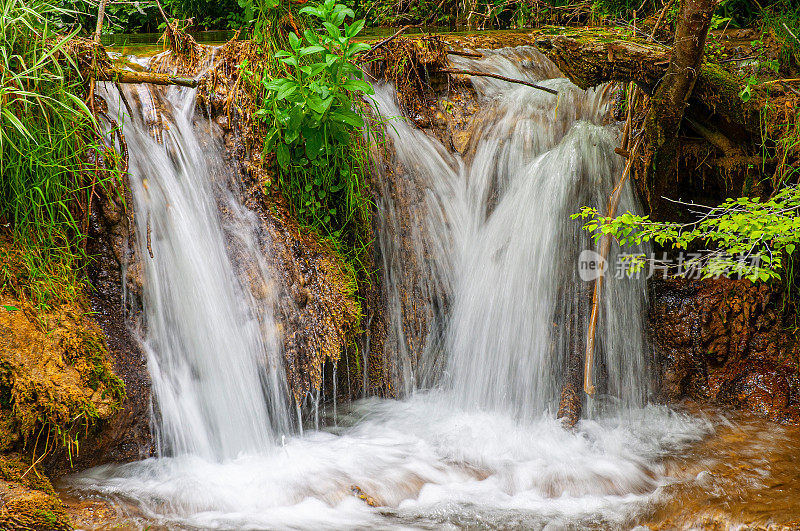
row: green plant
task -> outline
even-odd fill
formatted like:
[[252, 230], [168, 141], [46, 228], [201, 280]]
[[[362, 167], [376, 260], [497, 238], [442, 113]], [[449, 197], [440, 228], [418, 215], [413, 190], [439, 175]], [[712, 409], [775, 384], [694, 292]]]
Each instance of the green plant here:
[[275, 76], [269, 67], [261, 76], [265, 95], [261, 107], [254, 113], [266, 126], [263, 147], [264, 154], [274, 153], [277, 164], [278, 184], [281, 192], [289, 201], [292, 212], [302, 224], [319, 232], [332, 246], [360, 269], [361, 257], [368, 244], [365, 234], [368, 218], [368, 201], [364, 195], [368, 154], [363, 134], [364, 120], [355, 110], [361, 105], [361, 96], [373, 92], [356, 63], [357, 55], [369, 49], [368, 45], [352, 41], [365, 26], [363, 20], [346, 23], [355, 16], [352, 10], [331, 0], [320, 5], [303, 7], [299, 13], [317, 20], [325, 30], [320, 33], [306, 29], [301, 36], [293, 32], [289, 33], [287, 47], [274, 53], [283, 71], [284, 76]]
[[800, 66], [800, 4], [792, 0], [783, 0], [777, 2], [772, 8], [764, 10], [762, 17], [763, 31], [771, 33], [779, 44], [778, 61], [780, 70], [789, 73]]
[[[800, 243], [800, 187], [788, 185], [768, 199], [750, 198], [728, 199], [717, 207], [704, 207], [692, 204], [693, 208], [701, 208], [704, 212], [698, 221], [686, 224], [653, 221], [647, 216], [635, 215], [629, 212], [613, 218], [601, 216], [597, 209], [586, 207], [571, 217], [587, 220], [583, 228], [593, 234], [593, 238], [598, 239], [605, 235], [611, 235], [623, 246], [639, 245], [649, 241], [678, 250], [687, 250], [696, 245], [709, 246], [713, 248], [685, 261], [685, 268], [699, 270], [704, 278], [722, 275], [740, 275], [754, 282], [780, 280], [789, 267], [784, 259], [791, 258]], [[635, 255], [631, 265], [635, 270], [643, 265], [643, 255]]]
[[751, 99], [752, 95], [752, 87], [758, 83], [758, 80], [756, 76], [750, 75], [745, 81], [745, 85], [739, 93], [739, 96], [742, 101], [746, 103]]
[[361, 116], [352, 110], [356, 102], [354, 98], [359, 94], [372, 94], [372, 86], [360, 79], [363, 75], [354, 62], [355, 55], [369, 49], [368, 45], [351, 41], [365, 25], [363, 20], [344, 25], [344, 33], [340, 30], [347, 16], [354, 17], [352, 10], [330, 0], [318, 8], [309, 6], [300, 11], [320, 18], [327, 32], [321, 35], [307, 29], [302, 38], [293, 33], [289, 34], [290, 51], [279, 51], [274, 55], [295, 75], [266, 81], [265, 88], [273, 95], [269, 99], [270, 104], [255, 113], [272, 123], [263, 147], [267, 151], [275, 150], [278, 163], [283, 170], [288, 170], [293, 159], [302, 165], [309, 164], [316, 166], [330, 162], [330, 146], [337, 144], [348, 146], [353, 132], [364, 125]]

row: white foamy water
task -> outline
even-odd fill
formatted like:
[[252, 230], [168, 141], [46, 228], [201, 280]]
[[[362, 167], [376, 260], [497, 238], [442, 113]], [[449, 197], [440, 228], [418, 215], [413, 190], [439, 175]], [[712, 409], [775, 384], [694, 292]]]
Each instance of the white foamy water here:
[[[387, 128], [398, 164], [416, 198], [414, 205], [395, 204], [387, 193], [379, 200], [380, 243], [394, 352], [403, 400], [366, 399], [339, 409], [335, 428], [293, 434], [286, 410], [286, 394], [272, 316], [274, 300], [253, 300], [238, 271], [244, 264], [267, 284], [272, 275], [262, 257], [270, 250], [240, 202], [213, 135], [203, 132], [208, 123], [195, 115], [191, 91], [173, 92], [156, 106], [167, 125], [163, 143], [156, 142], [142, 120], [127, 124], [140, 254], [146, 259], [143, 341], [148, 353], [158, 414], [154, 418], [162, 450], [157, 458], [129, 464], [102, 466], [71, 477], [66, 486], [74, 493], [111, 499], [138, 524], [194, 529], [601, 528], [632, 526], [661, 497], [661, 488], [670, 481], [659, 461], [711, 432], [710, 422], [648, 404], [648, 349], [643, 330], [646, 303], [643, 283], [609, 278], [598, 337], [597, 371], [606, 383], [602, 408], [587, 404], [590, 415], [569, 432], [553, 417], [567, 354], [585, 329], [587, 285], [577, 278], [577, 253], [594, 245], [569, 216], [584, 204], [603, 207], [621, 169], [617, 125], [608, 122], [608, 90], [584, 91], [557, 76], [557, 70], [536, 52], [526, 48], [487, 53], [480, 61], [457, 59], [462, 66], [538, 81], [558, 90], [560, 97], [486, 78], [474, 81], [483, 109], [472, 132], [472, 147], [462, 156], [401, 120]], [[428, 331], [421, 345], [405, 340], [403, 296], [414, 296]], [[386, 118], [400, 114], [392, 87], [376, 87], [377, 108]], [[398, 238], [399, 229], [410, 230], [412, 260]], [[622, 210], [637, 208], [630, 186], [623, 195]], [[413, 265], [414, 295], [401, 281]], [[401, 210], [410, 208], [412, 224], [403, 227]], [[353, 494], [354, 489], [374, 499], [374, 508]], [[148, 260], [147, 219], [153, 258]]]
[[[609, 119], [612, 91], [606, 86], [584, 92], [564, 78], [554, 78], [557, 68], [534, 48], [526, 47], [485, 52], [484, 59], [452, 58], [461, 67], [526, 80], [557, 90], [557, 95], [489, 78], [474, 78], [482, 109], [475, 118], [464, 155], [454, 154], [433, 137], [400, 120], [386, 128], [400, 166], [396, 189], [383, 190], [379, 204], [385, 295], [393, 312], [387, 349], [399, 351], [398, 385], [407, 392], [432, 385], [449, 388], [456, 404], [512, 412], [526, 418], [556, 409], [569, 352], [582, 349], [588, 323], [592, 284], [578, 279], [578, 254], [597, 245], [570, 215], [587, 205], [606, 210], [608, 198], [623, 170], [622, 158], [613, 151], [619, 145], [620, 127]], [[645, 339], [646, 279], [616, 278], [607, 274], [599, 325], [594, 373], [603, 375], [604, 393], [626, 407], [642, 407], [650, 388], [648, 370], [650, 352]], [[412, 319], [423, 317], [431, 338], [415, 352], [408, 352], [402, 302], [414, 290], [429, 296], [415, 298]], [[378, 87], [375, 99], [382, 116], [398, 116], [400, 112], [392, 87]], [[629, 181], [623, 190], [619, 212], [639, 209]], [[608, 257], [609, 265], [617, 265], [617, 248]], [[418, 197], [411, 206], [400, 202], [409, 196]]]
[[[484, 528], [605, 527], [627, 525], [659, 498], [659, 488], [666, 482], [657, 459], [697, 440], [710, 429], [707, 423], [653, 406], [617, 417], [582, 421], [575, 433], [567, 432], [550, 416], [523, 425], [509, 416], [452, 409], [446, 396], [424, 395], [400, 402], [371, 399], [354, 404], [346, 418], [352, 424], [335, 432], [311, 432], [302, 437], [291, 437], [269, 451], [220, 462], [194, 456], [154, 459], [126, 465], [95, 468], [71, 479], [70, 488], [114, 499], [143, 525], [152, 523], [180, 528], [252, 529], [457, 528]], [[372, 508], [352, 494], [355, 485], [381, 506]]]

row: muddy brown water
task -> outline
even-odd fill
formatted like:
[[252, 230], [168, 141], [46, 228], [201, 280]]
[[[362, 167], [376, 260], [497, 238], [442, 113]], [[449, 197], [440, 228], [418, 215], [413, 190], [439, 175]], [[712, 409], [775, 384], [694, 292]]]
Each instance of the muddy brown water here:
[[784, 426], [746, 414], [724, 415], [714, 412], [720, 419], [715, 434], [692, 446], [682, 455], [670, 457], [666, 461], [666, 474], [674, 479], [664, 490], [665, 501], [644, 521], [649, 527], [659, 529], [686, 529], [696, 527], [703, 529], [800, 529], [800, 426]]

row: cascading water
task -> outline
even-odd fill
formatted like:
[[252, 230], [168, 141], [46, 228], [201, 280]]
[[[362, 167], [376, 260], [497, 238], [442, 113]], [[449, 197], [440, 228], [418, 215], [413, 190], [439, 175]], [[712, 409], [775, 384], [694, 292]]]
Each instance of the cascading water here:
[[[474, 80], [484, 110], [475, 117], [465, 153], [460, 156], [406, 122], [393, 120], [387, 130], [408, 201], [390, 189], [388, 176], [380, 177], [380, 246], [384, 262], [385, 285], [400, 382], [409, 394], [403, 401], [368, 399], [355, 403], [337, 418], [338, 428], [291, 435], [277, 338], [271, 316], [275, 302], [268, 297], [255, 300], [243, 279], [254, 275], [268, 286], [272, 278], [262, 255], [270, 249], [240, 202], [208, 121], [194, 115], [193, 91], [173, 91], [144, 108], [160, 109], [153, 115], [126, 121], [140, 253], [145, 259], [144, 336], [159, 414], [154, 419], [163, 447], [160, 457], [126, 465], [98, 467], [69, 479], [73, 492], [114, 498], [135, 522], [194, 528], [393, 528], [594, 526], [631, 524], [657, 497], [665, 478], [658, 458], [706, 433], [706, 424], [658, 406], [644, 406], [647, 350], [643, 337], [644, 294], [642, 284], [608, 277], [596, 366], [620, 405], [580, 422], [575, 432], [565, 431], [553, 415], [566, 355], [585, 331], [585, 301], [591, 285], [577, 279], [577, 254], [593, 246], [569, 215], [583, 205], [603, 205], [620, 171], [616, 124], [607, 123], [608, 97], [604, 90], [583, 92], [559, 76], [554, 66], [530, 48], [486, 52], [481, 61], [459, 60], [464, 66], [542, 82], [559, 91], [559, 97], [489, 79]], [[376, 106], [385, 117], [400, 116], [392, 87], [376, 87]], [[156, 118], [165, 124], [162, 142], [156, 142], [146, 126]], [[375, 510], [351, 494], [355, 485], [383, 507]], [[625, 190], [622, 209], [636, 206], [631, 189]], [[410, 306], [419, 307], [420, 315], [405, 315]]]
[[[264, 452], [280, 434], [289, 431], [283, 375], [280, 353], [271, 313], [273, 301], [261, 300], [258, 305], [238, 279], [228, 252], [239, 252], [262, 282], [270, 282], [252, 213], [245, 210], [227, 187], [230, 176], [221, 165], [221, 146], [215, 139], [206, 120], [195, 126], [194, 93], [173, 92], [154, 102], [151, 91], [140, 87], [136, 93], [145, 114], [139, 119], [127, 119], [124, 127], [130, 155], [130, 185], [133, 193], [139, 255], [144, 261], [144, 340], [158, 413], [157, 432], [161, 455], [191, 454], [211, 459], [230, 459], [244, 452]], [[218, 201], [226, 207], [228, 228], [222, 222]]]
[[[444, 335], [444, 345], [426, 347], [419, 363], [429, 377], [443, 371], [456, 403], [466, 406], [488, 407], [529, 417], [554, 409], [568, 352], [576, 347], [576, 337], [585, 334], [591, 284], [578, 279], [578, 252], [596, 247], [570, 216], [586, 204], [603, 208], [622, 170], [621, 158], [613, 152], [618, 143], [618, 125], [607, 124], [610, 107], [609, 88], [584, 91], [563, 79], [549, 79], [542, 84], [559, 91], [559, 96], [487, 78], [475, 82], [484, 107], [471, 134], [478, 144], [463, 158], [448, 152], [438, 141], [400, 121], [387, 130], [395, 145], [397, 162], [407, 171], [396, 180], [411, 181], [427, 192], [423, 204], [415, 213], [414, 224], [425, 228], [413, 237], [417, 259], [409, 262], [396, 248], [404, 243], [390, 225], [383, 231], [386, 283], [390, 300], [402, 291], [392, 283], [397, 271], [411, 264], [427, 264], [429, 269], [418, 272], [431, 292], [441, 293], [449, 302], [449, 312], [430, 327]], [[645, 281], [611, 276], [607, 280], [599, 339], [607, 392], [629, 406], [643, 406], [648, 387], [643, 326]], [[540, 81], [558, 72], [550, 62], [531, 47], [493, 53], [480, 60], [453, 58], [466, 70], [487, 71], [529, 81]], [[383, 116], [399, 116], [392, 89], [385, 87], [375, 95]], [[621, 210], [636, 210], [635, 198], [629, 185], [624, 189]], [[391, 221], [395, 205], [382, 205]], [[611, 254], [609, 263], [616, 264], [616, 255]]]

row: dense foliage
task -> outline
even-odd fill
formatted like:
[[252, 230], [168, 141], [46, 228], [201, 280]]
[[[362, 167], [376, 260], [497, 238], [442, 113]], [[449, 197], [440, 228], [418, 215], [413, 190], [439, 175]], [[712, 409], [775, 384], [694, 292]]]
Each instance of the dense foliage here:
[[[545, 24], [575, 24], [598, 23], [604, 21], [626, 24], [635, 19], [643, 19], [657, 14], [666, 6], [670, 7], [666, 17], [668, 23], [676, 16], [678, 3], [659, 0], [518, 0], [347, 0], [344, 4], [351, 9], [357, 17], [365, 19], [368, 26], [392, 26], [406, 24], [418, 24], [441, 27], [465, 27], [487, 29], [517, 28], [539, 26]], [[274, 3], [281, 3], [271, 0], [159, 0], [168, 16], [190, 21], [190, 27], [194, 30], [240, 29], [254, 19], [254, 14]], [[761, 22], [766, 30], [775, 32], [776, 36], [787, 37], [787, 47], [795, 46], [782, 24], [787, 21], [790, 27], [797, 28], [800, 6], [793, 0], [764, 0], [758, 3], [748, 0], [720, 0], [712, 29], [748, 27]], [[106, 8], [108, 24], [106, 31], [119, 33], [156, 32], [164, 24], [156, 0], [124, 1], [109, 0]], [[88, 28], [94, 27], [98, 0], [62, 0], [59, 4], [73, 14], [63, 16], [65, 22], [76, 21]]]
[[366, 190], [368, 157], [363, 120], [359, 111], [365, 103], [361, 97], [373, 92], [356, 63], [358, 55], [369, 49], [366, 44], [354, 42], [364, 26], [364, 20], [354, 20], [354, 10], [330, 0], [318, 5], [308, 5], [292, 14], [287, 3], [274, 0], [246, 1], [245, 9], [252, 22], [252, 39], [259, 46], [257, 55], [244, 60], [241, 66], [247, 89], [254, 97], [255, 108], [250, 111], [257, 120], [262, 160], [273, 161], [272, 176], [265, 183], [267, 190], [276, 192], [285, 200], [290, 212], [305, 229], [314, 233], [342, 258], [349, 270], [345, 273], [354, 292], [359, 283], [372, 277], [364, 260], [371, 241], [369, 222], [370, 203]]
[[[696, 270], [704, 277], [733, 276], [746, 278], [754, 282], [760, 281], [779, 280], [786, 277], [791, 265], [792, 256], [800, 244], [800, 189], [797, 185], [785, 187], [769, 199], [751, 198], [728, 199], [716, 208], [691, 205], [698, 216], [697, 221], [686, 224], [653, 221], [647, 216], [635, 215], [629, 212], [613, 218], [600, 215], [597, 209], [586, 207], [572, 217], [587, 220], [584, 229], [593, 233], [595, 240], [607, 234], [612, 236], [624, 247], [653, 241], [661, 246], [683, 251], [696, 250], [682, 265], [681, 275]], [[630, 266], [635, 270], [643, 265], [645, 256], [630, 256]]]
[[[300, 11], [318, 19], [325, 29], [325, 34], [306, 30], [301, 38], [293, 32], [289, 36], [290, 49], [274, 55], [291, 71], [290, 77], [263, 78], [268, 94], [264, 106], [255, 113], [270, 125], [264, 144], [265, 151], [274, 151], [278, 162], [282, 188], [288, 196], [294, 198], [297, 216], [304, 223], [327, 230], [328, 235], [338, 237], [350, 218], [358, 214], [360, 198], [358, 180], [363, 178], [365, 155], [351, 150], [351, 144], [360, 142], [363, 119], [354, 109], [359, 103], [359, 94], [372, 94], [372, 87], [361, 79], [363, 75], [355, 63], [356, 55], [370, 48], [367, 44], [352, 42], [364, 26], [363, 20], [347, 24], [345, 19], [354, 17], [353, 10], [329, 0], [319, 7], [305, 7]], [[345, 211], [340, 223], [332, 225], [342, 207]]]

